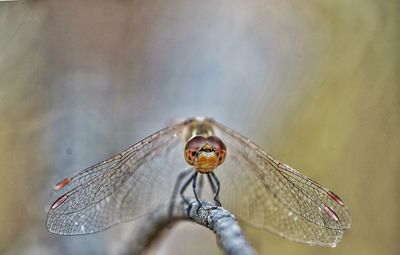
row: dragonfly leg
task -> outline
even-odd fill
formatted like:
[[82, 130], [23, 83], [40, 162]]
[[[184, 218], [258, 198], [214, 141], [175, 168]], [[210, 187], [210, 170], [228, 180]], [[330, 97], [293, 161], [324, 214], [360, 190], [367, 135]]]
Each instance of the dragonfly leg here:
[[220, 184], [219, 180], [218, 179], [214, 173], [212, 171], [210, 174], [212, 178], [209, 178], [211, 184], [211, 179], [213, 179], [213, 181], [215, 181], [216, 187], [216, 189], [215, 190], [214, 182], [212, 182], [214, 184], [210, 185], [213, 187], [214, 185], [213, 192], [215, 193], [214, 197], [214, 201], [215, 201], [217, 206], [221, 206], [222, 205], [220, 201], [219, 200]]
[[180, 173], [177, 178], [172, 194], [170, 201], [170, 205], [169, 210], [170, 215], [172, 214], [172, 210], [174, 205], [176, 201], [176, 196], [178, 192], [179, 188], [184, 177], [185, 177], [194, 169], [190, 168]]
[[204, 178], [203, 174], [200, 174], [199, 177], [198, 187], [197, 191], [198, 189], [197, 195], [198, 193], [198, 197], [201, 197], [201, 195], [203, 187], [203, 178], [204, 180], [203, 176]]
[[190, 183], [190, 181], [191, 183], [197, 174], [197, 170], [192, 176], [191, 174], [191, 177], [185, 182], [180, 190], [180, 194], [183, 200], [184, 200], [187, 205], [190, 205], [189, 201], [185, 198], [184, 193], [186, 189]]
[[193, 180], [192, 184], [193, 192], [198, 203], [200, 204], [200, 201], [197, 194], [196, 188], [197, 182], [197, 178], [198, 172], [196, 171], [193, 176]]
[[193, 191], [196, 199], [198, 203], [197, 209], [196, 212], [198, 215], [200, 208], [200, 203], [199, 196], [200, 196], [203, 176], [201, 174], [200, 176], [200, 180], [199, 184], [200, 186], [199, 195], [198, 195], [196, 190], [197, 178], [198, 172], [196, 171], [195, 175], [194, 173], [193, 184]]
[[206, 174], [208, 179], [213, 193], [215, 194], [217, 189], [215, 186], [214, 182], [210, 174]]

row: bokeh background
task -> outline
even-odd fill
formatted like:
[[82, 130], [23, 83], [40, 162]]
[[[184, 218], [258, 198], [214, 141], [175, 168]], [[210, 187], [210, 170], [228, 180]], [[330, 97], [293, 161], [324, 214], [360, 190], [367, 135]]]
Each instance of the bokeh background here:
[[[269, 233], [243, 226], [247, 237], [260, 254], [398, 254], [400, 250], [400, 184], [400, 153], [399, 1], [377, 1], [368, 0], [346, 1], [315, 0], [309, 1], [232, 0], [210, 1], [173, 0], [121, 1], [41, 1], [0, 3], [0, 254], [116, 254], [132, 237], [137, 221], [119, 225], [107, 231], [90, 236], [62, 237], [47, 233], [44, 222], [52, 185], [58, 180], [114, 154], [164, 126], [171, 119], [190, 116], [211, 116], [249, 137], [271, 154], [338, 193], [349, 206], [354, 224], [337, 248], [318, 248], [292, 242]], [[172, 229], [156, 244], [149, 254], [220, 254], [212, 233], [195, 224], [181, 223]]]

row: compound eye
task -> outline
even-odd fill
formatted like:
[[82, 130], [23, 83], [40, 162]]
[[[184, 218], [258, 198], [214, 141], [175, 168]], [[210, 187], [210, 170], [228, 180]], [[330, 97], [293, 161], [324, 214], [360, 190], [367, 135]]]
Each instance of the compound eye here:
[[217, 155], [218, 159], [218, 165], [222, 164], [224, 161], [226, 157], [226, 147], [222, 140], [216, 136], [209, 136], [207, 139], [207, 143], [211, 145], [214, 149]]
[[194, 163], [195, 158], [197, 154], [202, 147], [206, 145], [207, 141], [205, 137], [201, 136], [195, 136], [191, 138], [186, 142], [184, 154], [185, 159], [188, 164], [193, 165]]

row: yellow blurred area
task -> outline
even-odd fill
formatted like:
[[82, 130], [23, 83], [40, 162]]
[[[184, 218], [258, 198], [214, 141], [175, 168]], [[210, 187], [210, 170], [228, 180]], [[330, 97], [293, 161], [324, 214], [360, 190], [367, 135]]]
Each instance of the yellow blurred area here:
[[[44, 223], [51, 185], [60, 179], [110, 156], [162, 127], [172, 118], [200, 115], [211, 116], [250, 138], [274, 156], [339, 194], [349, 207], [353, 224], [336, 249], [313, 247], [288, 241], [270, 233], [244, 226], [247, 238], [261, 254], [399, 254], [400, 150], [399, 1], [263, 1], [259, 0], [241, 1], [160, 1], [41, 1], [0, 3], [0, 254], [112, 254], [121, 243], [121, 238], [127, 231], [123, 225], [93, 236], [60, 237], [49, 234]], [[153, 250], [153, 254], [220, 254], [212, 234], [195, 225], [183, 225], [176, 228]]]

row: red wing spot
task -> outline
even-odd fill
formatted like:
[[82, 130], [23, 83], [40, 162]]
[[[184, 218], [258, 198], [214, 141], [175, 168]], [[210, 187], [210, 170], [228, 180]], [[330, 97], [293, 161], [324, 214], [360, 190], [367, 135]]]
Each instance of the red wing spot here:
[[61, 189], [68, 184], [69, 184], [72, 179], [73, 178], [70, 177], [66, 178], [61, 181], [54, 186], [54, 190], [58, 191], [59, 190]]
[[59, 206], [66, 200], [68, 196], [66, 195], [64, 195], [61, 197], [52, 205], [51, 209], [55, 209]]
[[337, 215], [330, 207], [326, 206], [324, 206], [324, 210], [334, 221], [339, 222], [339, 219]]
[[330, 198], [339, 204], [339, 205], [344, 206], [344, 203], [341, 199], [341, 198], [334, 193], [330, 191], [327, 193]]

